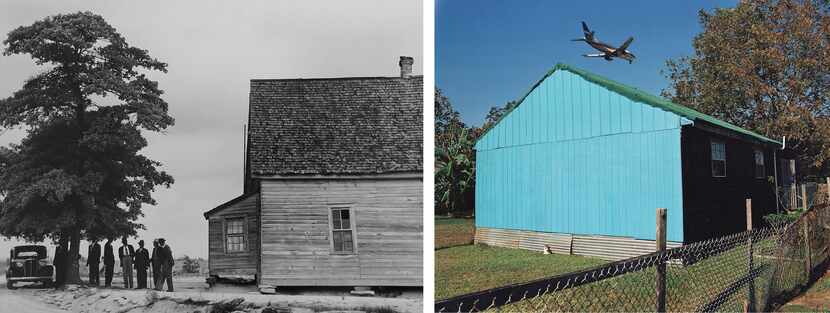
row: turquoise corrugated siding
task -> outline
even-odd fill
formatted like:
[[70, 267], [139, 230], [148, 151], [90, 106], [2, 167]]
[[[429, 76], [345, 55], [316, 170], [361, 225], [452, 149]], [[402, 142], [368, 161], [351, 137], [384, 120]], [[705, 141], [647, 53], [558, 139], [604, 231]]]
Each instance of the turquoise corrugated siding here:
[[655, 208], [664, 207], [668, 209], [667, 236], [670, 241], [683, 241], [680, 126], [690, 121], [675, 114], [630, 100], [567, 71], [558, 71], [544, 81], [525, 98], [524, 102], [477, 142], [476, 225], [484, 227], [584, 234], [623, 236], [654, 240], [655, 234]]

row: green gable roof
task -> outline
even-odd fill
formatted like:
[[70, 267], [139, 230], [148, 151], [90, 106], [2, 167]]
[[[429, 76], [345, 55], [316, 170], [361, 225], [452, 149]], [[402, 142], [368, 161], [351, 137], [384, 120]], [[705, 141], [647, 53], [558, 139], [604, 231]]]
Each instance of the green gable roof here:
[[511, 111], [507, 112], [491, 127], [479, 137], [479, 141], [490, 130], [496, 127], [505, 117], [522, 104], [525, 98], [547, 78], [557, 71], [562, 70], [570, 72], [628, 98], [636, 102], [644, 103], [663, 110], [668, 111], [693, 121], [703, 121], [714, 125], [760, 141], [764, 143], [781, 146], [781, 143], [777, 141], [727, 122], [723, 121], [711, 116], [651, 94], [606, 78], [571, 66], [566, 64], [558, 63], [554, 68], [549, 71], [538, 81], [519, 100], [516, 106], [515, 105]]

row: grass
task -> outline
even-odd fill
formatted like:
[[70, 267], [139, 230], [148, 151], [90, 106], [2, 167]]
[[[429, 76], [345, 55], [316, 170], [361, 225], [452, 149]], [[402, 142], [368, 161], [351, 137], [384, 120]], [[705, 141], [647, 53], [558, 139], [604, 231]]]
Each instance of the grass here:
[[824, 276], [817, 281], [804, 293], [778, 309], [781, 312], [830, 312], [830, 272], [826, 272]]
[[[436, 250], [436, 299], [443, 299], [472, 292], [576, 271], [604, 264], [604, 260], [568, 255], [546, 255], [532, 251], [476, 245], [469, 245]], [[634, 311], [653, 310], [655, 269], [651, 267], [644, 270], [549, 294], [533, 299], [518, 302], [504, 307], [505, 312], [549, 310], [556, 308], [580, 311], [602, 311], [613, 310]], [[746, 275], [746, 247], [740, 245], [736, 247], [687, 266], [669, 264], [667, 270], [667, 303], [669, 311], [691, 311], [712, 300], [731, 283]], [[763, 266], [765, 274], [755, 280], [757, 302], [765, 298], [769, 279], [799, 280], [801, 262], [785, 265], [796, 270], [782, 277], [770, 277], [772, 267], [770, 256], [775, 244], [769, 238], [755, 243], [755, 266]], [[718, 309], [725, 311], [741, 311], [747, 290], [744, 286], [732, 294]], [[830, 278], [827, 283], [817, 283], [812, 290], [827, 290], [830, 294]]]
[[[607, 263], [603, 260], [571, 255], [545, 255], [538, 252], [515, 249], [472, 245], [475, 227], [473, 219], [436, 218], [435, 285], [435, 297], [440, 300], [472, 292], [573, 272]], [[612, 309], [632, 311], [653, 310], [655, 268], [644, 270], [528, 300], [505, 306], [506, 311], [534, 311], [558, 307], [588, 311], [600, 311]], [[669, 265], [667, 276], [667, 298], [668, 309], [674, 311], [690, 311], [711, 300], [728, 285], [746, 274], [746, 246], [740, 245], [732, 249], [707, 258], [689, 266]], [[772, 278], [771, 270], [777, 266], [772, 262], [776, 244], [768, 238], [755, 243], [755, 266], [765, 266], [764, 274], [755, 279], [757, 305], [761, 305], [761, 299], [765, 299], [770, 280], [777, 281], [782, 287], [794, 286], [805, 279], [802, 271], [803, 263], [798, 260], [784, 261], [777, 265], [784, 272]], [[781, 311], [815, 311], [830, 302], [830, 274], [810, 288], [805, 295], [782, 307]], [[718, 309], [727, 311], [742, 311], [747, 288], [743, 287], [731, 295]]]
[[515, 249], [495, 247], [480, 245], [467, 245], [443, 249], [435, 252], [436, 261], [435, 278], [436, 287], [435, 292], [436, 299], [444, 299], [463, 294], [502, 286], [508, 284], [525, 282], [531, 280], [575, 271], [605, 263], [605, 261], [598, 259], [566, 255], [547, 255], [537, 252]]
[[435, 218], [435, 248], [439, 249], [456, 246], [465, 245], [473, 244], [473, 237], [475, 232], [474, 219], [456, 218]]
[[602, 260], [577, 256], [555, 255], [545, 255], [538, 252], [506, 248], [492, 247], [481, 245], [472, 245], [475, 231], [474, 219], [464, 218], [435, 218], [436, 271], [435, 271], [436, 299], [443, 299], [458, 295], [497, 287], [570, 272], [605, 263]]
[[[654, 309], [656, 295], [654, 285], [657, 270], [653, 267], [647, 269], [556, 292], [549, 293], [540, 297], [518, 302], [502, 307], [504, 312], [523, 312], [544, 310], [587, 311], [650, 311]], [[666, 280], [667, 292], [667, 311], [693, 311], [698, 309], [701, 305], [710, 301], [729, 284], [736, 281], [746, 273], [741, 270], [746, 268], [746, 249], [739, 247], [686, 266], [668, 263]], [[718, 307], [718, 311], [742, 311], [744, 296], [747, 292], [745, 287], [734, 293]], [[760, 287], [766, 283], [763, 278], [756, 278], [756, 299], [760, 299], [764, 290]], [[755, 244], [759, 248], [770, 244], [766, 241]], [[757, 257], [756, 267], [763, 262]]]

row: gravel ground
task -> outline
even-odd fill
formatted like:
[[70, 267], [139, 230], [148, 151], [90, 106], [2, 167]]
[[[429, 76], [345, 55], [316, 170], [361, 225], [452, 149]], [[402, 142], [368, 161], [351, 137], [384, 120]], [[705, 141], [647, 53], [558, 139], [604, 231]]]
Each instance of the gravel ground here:
[[91, 288], [71, 286], [64, 290], [45, 289], [35, 285], [28, 286], [21, 284], [19, 289], [9, 290], [4, 287], [0, 293], [0, 313], [10, 312], [40, 312], [111, 313], [115, 312], [126, 313], [210, 312], [211, 307], [224, 304], [236, 299], [241, 303], [235, 307], [241, 312], [256, 313], [267, 312], [266, 307], [277, 308], [279, 312], [305, 313], [330, 311], [383, 312], [421, 312], [423, 307], [422, 294], [419, 289], [398, 290], [382, 293], [383, 296], [365, 297], [350, 295], [347, 289], [300, 289], [280, 290], [278, 294], [264, 295], [254, 291], [254, 287], [229, 287], [208, 289], [202, 277], [180, 277], [174, 280], [175, 292], [157, 292], [149, 290], [130, 290], [121, 288], [120, 281], [113, 281], [113, 288]]
[[67, 313], [68, 311], [59, 308], [55, 306], [43, 302], [42, 299], [34, 295], [35, 289], [31, 289], [27, 288], [18, 290], [10, 290], [4, 287], [0, 288], [0, 313]]

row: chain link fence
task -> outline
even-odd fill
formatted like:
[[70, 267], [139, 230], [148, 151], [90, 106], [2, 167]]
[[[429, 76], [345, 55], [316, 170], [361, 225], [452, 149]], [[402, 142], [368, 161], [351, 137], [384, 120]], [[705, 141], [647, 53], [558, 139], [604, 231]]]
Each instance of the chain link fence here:
[[798, 184], [782, 186], [778, 187], [777, 192], [778, 193], [777, 197], [779, 205], [779, 208], [786, 210], [795, 210], [801, 208], [808, 208], [817, 205], [828, 204], [828, 191], [826, 182], [804, 182]]
[[[809, 209], [796, 222], [780, 223], [757, 229], [611, 263], [594, 268], [520, 284], [510, 285], [460, 296], [436, 302], [435, 312], [470, 312], [485, 311], [518, 312], [629, 311], [692, 311], [703, 312], [726, 311], [765, 311], [801, 291], [828, 261], [830, 240], [830, 209], [826, 204]], [[658, 289], [659, 282], [663, 282], [664, 289]]]

